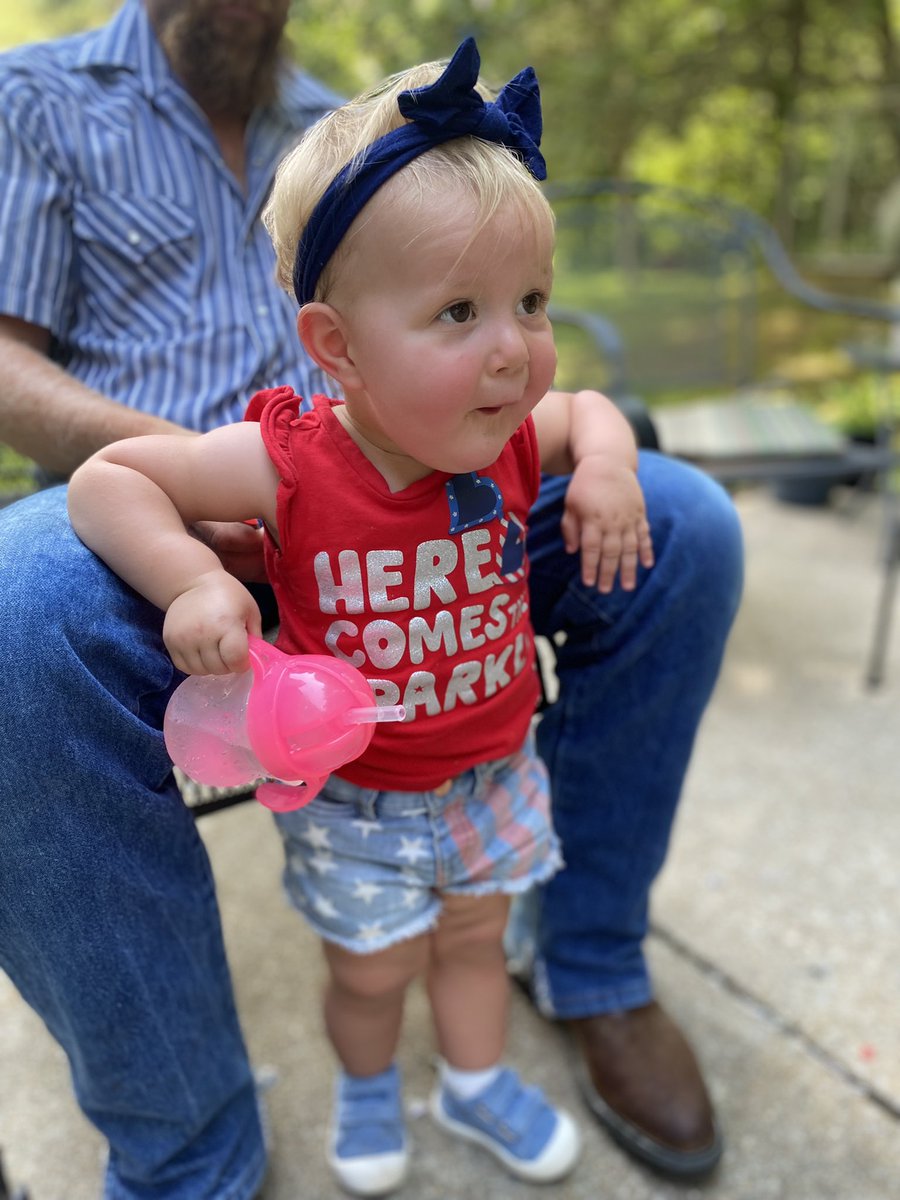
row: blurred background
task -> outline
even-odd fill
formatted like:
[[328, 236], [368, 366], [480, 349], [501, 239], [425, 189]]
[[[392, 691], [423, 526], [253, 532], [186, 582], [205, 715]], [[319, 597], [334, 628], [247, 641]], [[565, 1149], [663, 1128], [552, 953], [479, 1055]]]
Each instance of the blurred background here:
[[[501, 82], [530, 62], [542, 83], [549, 182], [560, 227], [555, 302], [597, 320], [558, 323], [564, 385], [597, 385], [644, 401], [659, 421], [700, 399], [758, 395], [789, 402], [849, 437], [894, 437], [900, 352], [900, 0], [307, 0], [292, 6], [291, 37], [297, 60], [346, 95], [414, 61], [447, 56], [467, 33], [477, 36], [487, 79]], [[650, 950], [660, 993], [700, 1048], [731, 1147], [718, 1180], [685, 1192], [640, 1173], [599, 1136], [588, 1138], [585, 1165], [559, 1197], [593, 1196], [600, 1177], [609, 1196], [641, 1200], [712, 1196], [727, 1200], [888, 1200], [900, 1179], [900, 1072], [896, 711], [900, 677], [900, 634], [887, 638], [900, 565], [900, 503], [830, 477], [822, 506], [786, 505], [759, 487], [736, 495], [747, 547], [746, 593], [714, 703], [701, 732], [670, 857], [655, 895]], [[304, 955], [271, 955], [271, 944], [289, 944], [296, 924], [278, 900], [274, 845], [248, 805], [206, 822], [241, 1006], [256, 1061], [277, 1063], [282, 1079], [271, 1100], [277, 1147], [271, 1198], [329, 1195], [319, 1161], [322, 1079], [327, 1066], [296, 1027], [314, 1008], [318, 980]], [[0, 977], [0, 1124], [10, 1177], [29, 1182], [36, 1200], [87, 1200], [96, 1195], [103, 1149], [70, 1100], [64, 1060], [29, 1011]], [[103, 23], [116, 0], [21, 0], [0, 6], [0, 49]], [[556, 1031], [516, 1003], [516, 1048], [574, 1109], [579, 1103]], [[417, 1197], [445, 1197], [461, 1161], [420, 1127]], [[866, 672], [879, 607], [878, 687]], [[408, 1040], [415, 1048], [429, 1039], [421, 1003]], [[410, 1075], [422, 1096], [429, 1080], [424, 1054]], [[0, 445], [0, 485], [15, 459]], [[258, 937], [258, 913], [271, 923], [272, 938]], [[23, 463], [12, 490], [32, 486]]]
[[[729, 251], [743, 210], [766, 222], [805, 281], [834, 294], [892, 301], [900, 263], [900, 0], [628, 0], [352, 0], [304, 0], [292, 6], [290, 31], [295, 57], [345, 95], [415, 61], [447, 56], [466, 33], [477, 36], [487, 80], [503, 81], [527, 62], [538, 70], [545, 107], [545, 149], [552, 186], [621, 178], [659, 184], [653, 252], [640, 251], [641, 278], [623, 262], [622, 217], [616, 217], [604, 247], [593, 225], [587, 254], [583, 208], [568, 224], [561, 213], [559, 302], [598, 311], [613, 321], [624, 345], [619, 385], [655, 406], [753, 383], [790, 387], [793, 396], [848, 433], [870, 435], [884, 401], [877, 372], [844, 352], [847, 342], [883, 343], [892, 333], [885, 323], [814, 307], [793, 295], [763, 259]], [[25, 0], [0, 12], [0, 49], [101, 24], [117, 6], [114, 0]], [[562, 331], [562, 385], [612, 384], [609, 365], [591, 359], [597, 348]], [[642, 201], [637, 221], [649, 229], [651, 203]], [[684, 193], [693, 207], [685, 218]]]
[[[378, 0], [305, 0], [292, 6], [291, 31], [297, 59], [347, 95], [414, 61], [447, 56], [464, 34], [476, 35], [488, 78], [505, 79], [527, 61], [538, 71], [545, 103], [545, 146], [552, 181], [629, 176], [677, 185], [737, 200], [773, 222], [786, 244], [823, 269], [873, 273], [882, 265], [878, 233], [879, 204], [900, 176], [900, 6], [895, 0], [649, 0]], [[0, 20], [0, 48], [100, 25], [117, 6], [114, 0], [29, 0], [6, 6]]]

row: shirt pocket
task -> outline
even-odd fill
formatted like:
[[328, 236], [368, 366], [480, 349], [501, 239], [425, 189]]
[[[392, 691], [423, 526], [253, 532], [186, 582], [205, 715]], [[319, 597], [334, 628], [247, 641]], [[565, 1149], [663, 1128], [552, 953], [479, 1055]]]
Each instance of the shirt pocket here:
[[127, 330], [133, 338], [137, 326], [146, 335], [167, 334], [181, 327], [197, 297], [201, 253], [194, 218], [173, 198], [161, 196], [151, 198], [111, 192], [88, 192], [75, 199], [73, 229], [78, 247], [80, 281], [79, 300], [89, 308], [91, 318], [113, 336]]

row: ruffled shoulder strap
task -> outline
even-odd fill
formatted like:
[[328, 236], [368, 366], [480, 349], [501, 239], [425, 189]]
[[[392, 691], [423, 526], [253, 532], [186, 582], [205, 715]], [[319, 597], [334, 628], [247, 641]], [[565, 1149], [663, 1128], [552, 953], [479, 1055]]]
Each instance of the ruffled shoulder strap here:
[[296, 394], [289, 385], [255, 392], [248, 405], [244, 419], [259, 422], [264, 444], [282, 480], [292, 483], [296, 478], [296, 464], [294, 446], [298, 430], [305, 416], [301, 412], [302, 398]]

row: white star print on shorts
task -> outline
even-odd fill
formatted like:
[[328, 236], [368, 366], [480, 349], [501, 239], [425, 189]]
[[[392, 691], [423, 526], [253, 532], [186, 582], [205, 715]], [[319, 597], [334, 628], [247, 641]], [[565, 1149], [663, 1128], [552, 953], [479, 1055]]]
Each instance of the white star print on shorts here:
[[548, 776], [530, 738], [518, 753], [495, 763], [482, 764], [456, 778], [444, 796], [431, 792], [372, 791], [332, 776], [317, 797], [304, 808], [274, 815], [286, 848], [285, 884], [289, 897], [320, 936], [358, 953], [374, 952], [434, 927], [441, 910], [441, 892], [460, 894], [516, 893], [548, 878], [562, 865], [558, 842], [550, 821]]

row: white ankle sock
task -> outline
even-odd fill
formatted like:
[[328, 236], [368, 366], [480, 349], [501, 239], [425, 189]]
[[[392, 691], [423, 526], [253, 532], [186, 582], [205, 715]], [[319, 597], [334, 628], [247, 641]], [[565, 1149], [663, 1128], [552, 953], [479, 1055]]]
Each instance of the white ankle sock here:
[[463, 1070], [457, 1069], [442, 1061], [440, 1071], [442, 1085], [448, 1088], [461, 1100], [469, 1100], [489, 1086], [500, 1072], [499, 1065], [479, 1070]]

